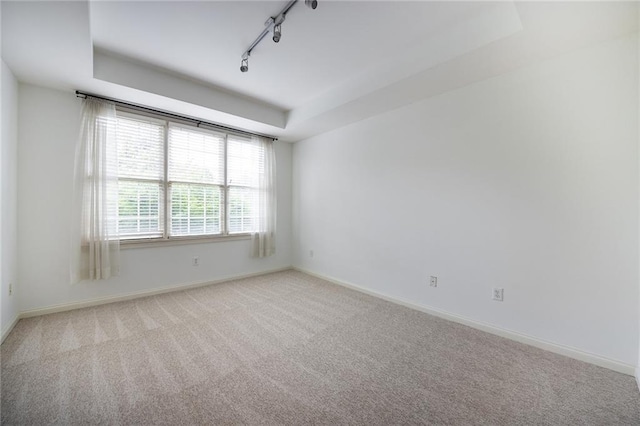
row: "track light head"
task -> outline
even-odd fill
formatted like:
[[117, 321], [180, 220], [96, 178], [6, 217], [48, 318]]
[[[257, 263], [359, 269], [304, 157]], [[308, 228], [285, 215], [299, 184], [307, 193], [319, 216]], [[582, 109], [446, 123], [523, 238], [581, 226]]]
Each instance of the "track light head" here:
[[318, 1], [316, 0], [305, 0], [305, 5], [308, 7], [312, 9], [316, 9], [318, 4]]
[[240, 72], [247, 72], [248, 70], [248, 58], [243, 58], [241, 62]]
[[281, 35], [281, 24], [278, 24], [274, 26], [273, 31], [273, 40], [276, 44], [277, 43], [280, 41]]

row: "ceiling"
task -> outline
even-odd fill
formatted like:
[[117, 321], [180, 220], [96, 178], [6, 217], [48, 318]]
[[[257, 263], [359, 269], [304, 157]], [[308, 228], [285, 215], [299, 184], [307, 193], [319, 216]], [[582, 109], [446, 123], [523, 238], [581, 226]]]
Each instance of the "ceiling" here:
[[637, 2], [548, 3], [532, 2], [320, 1], [317, 10], [310, 10], [300, 0], [291, 10], [282, 26], [282, 40], [275, 44], [268, 35], [252, 53], [247, 74], [239, 71], [241, 55], [263, 28], [265, 20], [281, 11], [287, 1], [205, 1], [201, 2], [149, 1], [2, 2], [2, 57], [20, 81], [71, 91], [77, 89], [276, 136], [294, 142], [423, 99], [588, 45], [638, 31]]

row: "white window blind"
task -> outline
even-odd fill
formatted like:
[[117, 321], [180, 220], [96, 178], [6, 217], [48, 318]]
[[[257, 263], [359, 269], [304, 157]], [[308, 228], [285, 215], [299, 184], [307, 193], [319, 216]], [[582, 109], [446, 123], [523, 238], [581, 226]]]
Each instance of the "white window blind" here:
[[119, 115], [117, 123], [118, 169], [119, 199], [118, 210], [119, 215], [118, 222], [119, 234], [122, 239], [163, 237], [163, 231], [164, 196], [164, 125], [147, 120], [141, 120]]
[[251, 232], [256, 229], [259, 214], [258, 189], [260, 173], [264, 171], [264, 151], [259, 143], [247, 139], [229, 136], [227, 144], [227, 180], [229, 201], [228, 228], [230, 234]]
[[259, 140], [141, 116], [133, 115], [118, 111], [119, 188], [119, 226], [121, 239], [162, 239], [247, 234], [259, 232], [261, 213], [260, 192], [261, 176], [265, 171], [265, 144]]
[[195, 235], [210, 235], [221, 234], [223, 230], [222, 225], [224, 177], [224, 151], [225, 135], [198, 129], [170, 125], [169, 130], [168, 168], [169, 182], [171, 219], [170, 224], [170, 235], [176, 236]]

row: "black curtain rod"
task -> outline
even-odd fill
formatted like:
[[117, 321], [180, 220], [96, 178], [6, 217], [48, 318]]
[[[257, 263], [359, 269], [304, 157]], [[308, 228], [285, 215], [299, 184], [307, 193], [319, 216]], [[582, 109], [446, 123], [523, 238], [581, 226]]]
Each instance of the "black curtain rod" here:
[[256, 136], [265, 137], [276, 141], [278, 138], [268, 135], [261, 134], [233, 128], [218, 124], [198, 119], [148, 107], [136, 104], [126, 102], [116, 99], [83, 92], [76, 90], [75, 93], [78, 98], [91, 98], [109, 101], [121, 106], [136, 110], [147, 112], [166, 117], [195, 123], [197, 127], [203, 124], [221, 130], [228, 132], [252, 136]]

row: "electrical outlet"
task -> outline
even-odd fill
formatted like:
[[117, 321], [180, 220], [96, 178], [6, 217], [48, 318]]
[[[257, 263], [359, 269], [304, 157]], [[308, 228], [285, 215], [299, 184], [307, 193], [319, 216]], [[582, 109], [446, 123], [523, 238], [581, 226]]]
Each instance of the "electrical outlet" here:
[[13, 287], [12, 283], [9, 283], [9, 295], [11, 296], [13, 293]]
[[437, 287], [437, 277], [435, 276], [430, 276], [430, 280], [429, 282], [431, 287]]
[[314, 257], [314, 250], [312, 249], [310, 250], [309, 251], [309, 257], [312, 258]]
[[199, 266], [199, 258], [200, 257], [196, 256], [194, 258], [193, 256], [192, 262], [192, 266]]
[[503, 301], [504, 289], [502, 288], [493, 288], [492, 297], [493, 300], [498, 301]]

